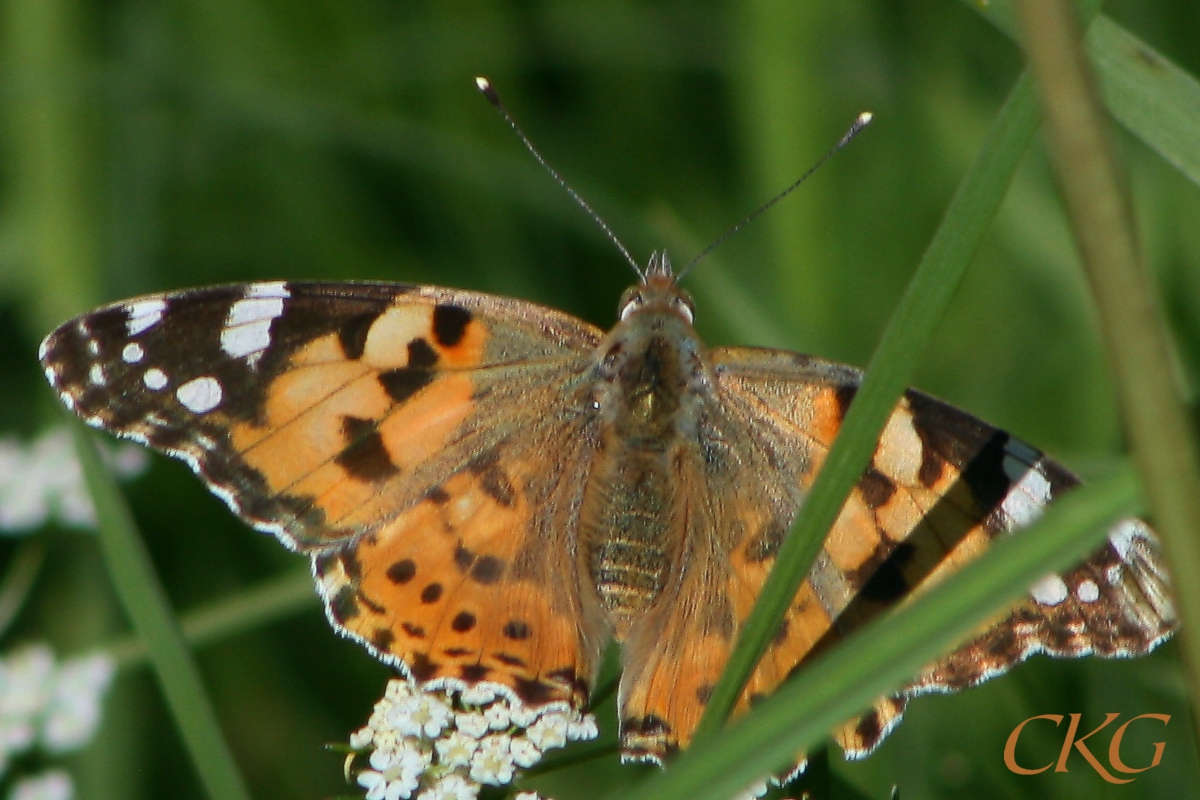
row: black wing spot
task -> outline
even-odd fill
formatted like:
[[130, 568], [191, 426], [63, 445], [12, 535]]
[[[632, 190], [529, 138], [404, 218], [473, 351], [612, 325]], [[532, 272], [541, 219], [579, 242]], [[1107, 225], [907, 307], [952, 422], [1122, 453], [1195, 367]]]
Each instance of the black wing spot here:
[[380, 373], [377, 378], [384, 390], [394, 402], [401, 403], [407, 400], [434, 380], [434, 373], [427, 370], [415, 369], [408, 366]]
[[872, 466], [867, 469], [861, 477], [858, 483], [858, 488], [868, 506], [873, 509], [880, 508], [888, 502], [896, 491], [896, 486], [888, 477]]
[[929, 444], [923, 442], [922, 453], [922, 460], [918, 472], [918, 478], [925, 487], [932, 488], [941, 478], [945, 468], [945, 462], [940, 455], [933, 451]]
[[332, 599], [330, 605], [330, 611], [332, 615], [338, 622], [343, 623], [357, 616], [361, 612], [357, 600], [358, 593], [351, 585], [341, 587]]
[[849, 407], [855, 396], [857, 391], [857, 386], [846, 384], [834, 388], [834, 394], [837, 405], [838, 421], [841, 422], [845, 417]]
[[503, 560], [494, 556], [482, 556], [476, 560], [470, 571], [470, 577], [479, 583], [486, 585], [494, 584], [499, 581], [503, 573], [505, 564]]
[[517, 678], [514, 687], [518, 698], [528, 705], [540, 705], [556, 698], [556, 693], [553, 686], [540, 680], [534, 679], [525, 679]]
[[499, 464], [499, 456], [497, 450], [493, 450], [475, 459], [468, 465], [468, 469], [475, 475], [479, 477], [481, 487], [486, 494], [499, 504], [505, 507], [512, 507], [516, 500], [516, 491], [511, 481]]
[[420, 597], [420, 601], [425, 604], [431, 604], [437, 602], [441, 597], [443, 593], [443, 586], [439, 583], [431, 583], [422, 590]]
[[451, 627], [455, 632], [462, 633], [468, 632], [474, 628], [476, 624], [476, 619], [474, 615], [468, 612], [464, 611], [456, 615], [451, 623]]
[[515, 640], [523, 640], [528, 638], [531, 633], [531, 627], [526, 623], [519, 620], [511, 620], [504, 625], [503, 634], [508, 638]]
[[917, 549], [912, 543], [902, 542], [880, 564], [860, 590], [860, 595], [866, 600], [888, 603], [896, 601], [907, 593], [910, 587], [907, 579], [904, 574], [904, 569], [915, 557]]
[[[1009, 476], [1004, 467], [1010, 436], [1002, 430], [997, 432], [989, 439], [962, 472], [962, 479], [970, 489], [979, 508], [984, 515], [990, 514], [1006, 497], [1015, 481]], [[1027, 472], [1034, 467], [1026, 467]], [[1023, 478], [1023, 473], [1018, 479]]]
[[708, 683], [704, 683], [696, 688], [696, 698], [698, 703], [705, 705], [709, 702], [714, 690], [713, 684]]
[[622, 735], [637, 734], [654, 737], [666, 736], [671, 733], [672, 727], [662, 718], [653, 714], [640, 717], [627, 717], [621, 723]]
[[390, 629], [380, 627], [375, 629], [371, 636], [371, 643], [378, 649], [385, 652], [389, 651], [395, 637]]
[[398, 468], [393, 462], [374, 421], [347, 415], [343, 417], [342, 432], [348, 443], [344, 449], [335, 457], [335, 461], [352, 477], [367, 482], [380, 482], [398, 473]]
[[403, 559], [392, 564], [387, 570], [386, 574], [389, 580], [398, 585], [403, 585], [410, 581], [416, 574], [416, 567], [415, 562], [411, 559]]
[[364, 352], [367, 339], [372, 325], [382, 312], [383, 307], [376, 311], [368, 312], [348, 318], [342, 324], [337, 332], [338, 338], [344, 353], [348, 358], [357, 360], [361, 358]]
[[407, 369], [428, 370], [436, 365], [439, 357], [428, 341], [423, 338], [418, 338], [409, 342], [407, 348], [408, 356]]
[[414, 678], [419, 681], [427, 681], [433, 677], [438, 673], [439, 669], [438, 665], [429, 659], [429, 653], [417, 653], [412, 658], [408, 666], [411, 673]]
[[424, 498], [438, 505], [443, 505], [449, 502], [451, 496], [440, 486], [433, 486], [426, 494]]
[[452, 347], [459, 344], [472, 317], [472, 313], [467, 309], [457, 305], [449, 304], [438, 304], [433, 310], [433, 330], [436, 343], [444, 347]]
[[465, 680], [473, 683], [486, 679], [491, 671], [491, 668], [478, 664], [469, 664], [460, 666], [460, 675]]
[[456, 547], [453, 557], [456, 565], [461, 572], [466, 572], [476, 559], [476, 555], [460, 542]]
[[785, 528], [777, 520], [770, 520], [756, 538], [747, 544], [745, 551], [745, 558], [751, 563], [759, 563], [775, 557], [786, 534]]
[[493, 653], [494, 657], [499, 661], [507, 666], [523, 667], [522, 668], [527, 666], [526, 662], [522, 659], [513, 655], [505, 653]]
[[420, 639], [426, 637], [426, 632], [424, 628], [406, 621], [401, 624], [401, 628], [409, 637]]

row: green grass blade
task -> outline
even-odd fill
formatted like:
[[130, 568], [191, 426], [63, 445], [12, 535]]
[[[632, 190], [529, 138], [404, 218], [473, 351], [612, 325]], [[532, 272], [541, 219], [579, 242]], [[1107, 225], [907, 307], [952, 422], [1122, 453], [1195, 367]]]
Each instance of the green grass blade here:
[[1107, 17], [1100, 17], [1090, 27], [1085, 41], [1088, 53], [1100, 79], [1100, 88], [1105, 104], [1118, 121], [1195, 183], [1200, 184], [1200, 81], [1151, 48]]
[[1010, 181], [1037, 126], [1036, 106], [1029, 77], [1022, 76], [1011, 92], [974, 164], [965, 176], [887, 328], [867, 370], [863, 384], [849, 411], [845, 424], [777, 557], [777, 561], [747, 622], [727, 666], [707, 706], [697, 737], [711, 735], [720, 727], [773, 634], [830, 527], [874, 451], [879, 434], [902, 392], [909, 384], [926, 344], [930, 341], [976, 249], [1002, 201]]
[[[1200, 570], [1200, 540], [1194, 535], [1200, 516], [1200, 459], [1195, 450], [1196, 435], [1179, 392], [1172, 369], [1170, 338], [1161, 301], [1140, 255], [1126, 180], [1110, 138], [1071, 9], [1064, 1], [1024, 0], [1018, 4], [1030, 64], [1041, 86], [1047, 122], [1047, 144], [1097, 307], [1102, 333], [1116, 379], [1122, 414], [1138, 468], [1144, 480], [1149, 508], [1176, 576], [1191, 576]], [[1200, 583], [1177, 579], [1174, 588], [1184, 626], [1200, 618]], [[1200, 637], [1183, 636], [1183, 652], [1194, 690], [1200, 677]], [[1193, 691], [1193, 702], [1200, 718], [1200, 700]]]
[[[293, 570], [194, 609], [179, 614], [179, 627], [186, 643], [193, 648], [216, 642], [289, 616], [317, 608], [320, 603], [309, 570]], [[141, 637], [124, 636], [100, 648], [111, 655], [119, 668], [127, 668], [140, 665], [150, 657], [145, 641]]]
[[[1106, 16], [1100, 14], [1089, 27], [1085, 40], [1087, 51], [1096, 71], [1101, 94], [1108, 109], [1121, 124], [1194, 182], [1200, 184], [1200, 81]], [[998, 0], [984, 4], [971, 0], [963, 0], [967, 5], [981, 14], [1014, 40], [1020, 38], [1011, 0]]]
[[1128, 464], [1114, 476], [1075, 491], [1049, 508], [1041, 522], [1018, 534], [998, 540], [986, 556], [970, 564], [906, 606], [877, 619], [816, 660], [767, 701], [719, 735], [698, 743], [666, 771], [643, 784], [627, 800], [726, 800], [764, 776], [785, 766], [796, 753], [825, 737], [831, 729], [860, 712], [875, 699], [918, 673], [923, 667], [951, 649], [1006, 604], [1026, 592], [1036, 576], [1069, 568], [1095, 549], [1114, 520], [1140, 512], [1137, 481]]
[[114, 481], [99, 459], [88, 430], [76, 420], [72, 420], [72, 429], [76, 436], [76, 447], [88, 488], [96, 506], [100, 544], [108, 570], [120, 600], [134, 627], [145, 643], [168, 706], [209, 796], [215, 800], [249, 800], [249, 795], [230, 751], [221, 733], [214, 710], [204, 689], [197, 667], [175, 622], [170, 607], [131, 515]]

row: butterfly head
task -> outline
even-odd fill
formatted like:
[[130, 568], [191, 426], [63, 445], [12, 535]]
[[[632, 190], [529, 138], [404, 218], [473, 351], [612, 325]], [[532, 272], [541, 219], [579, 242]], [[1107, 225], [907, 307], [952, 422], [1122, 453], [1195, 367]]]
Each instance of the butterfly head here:
[[681, 317], [690, 325], [694, 320], [694, 303], [689, 293], [679, 287], [668, 256], [665, 251], [653, 253], [639, 282], [625, 291], [619, 303], [619, 317], [623, 322], [635, 314], [644, 311], [658, 312], [669, 311]]

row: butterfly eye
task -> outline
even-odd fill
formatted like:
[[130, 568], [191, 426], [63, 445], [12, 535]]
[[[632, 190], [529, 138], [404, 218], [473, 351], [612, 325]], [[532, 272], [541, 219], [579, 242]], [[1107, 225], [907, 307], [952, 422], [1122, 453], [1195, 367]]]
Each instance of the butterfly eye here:
[[690, 325], [694, 322], [695, 312], [693, 303], [690, 296], [681, 294], [674, 302], [674, 306], [687, 321]]
[[692, 298], [688, 292], [680, 287], [676, 287], [675, 294], [672, 300], [673, 308], [691, 324], [694, 322], [695, 314], [695, 307]]
[[620, 320], [624, 321], [636, 310], [644, 304], [644, 299], [636, 287], [631, 287], [621, 298], [619, 314]]

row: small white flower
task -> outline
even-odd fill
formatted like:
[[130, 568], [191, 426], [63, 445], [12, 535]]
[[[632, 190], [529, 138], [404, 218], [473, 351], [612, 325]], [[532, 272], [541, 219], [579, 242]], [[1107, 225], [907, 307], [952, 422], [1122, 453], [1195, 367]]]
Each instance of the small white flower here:
[[566, 744], [569, 724], [567, 717], [561, 713], [551, 713], [544, 715], [532, 726], [526, 731], [526, 736], [542, 752], [552, 749], [562, 747]]
[[421, 793], [418, 800], [476, 800], [480, 787], [477, 783], [468, 780], [459, 775], [451, 774], [443, 778], [431, 788]]
[[374, 740], [375, 734], [374, 728], [369, 725], [361, 729], [352, 733], [349, 742], [351, 748], [355, 750], [362, 750], [371, 745]]
[[455, 725], [458, 730], [467, 735], [480, 740], [489, 731], [489, 725], [483, 714], [478, 712], [471, 712], [469, 713], [459, 713], [455, 715]]
[[403, 747], [398, 750], [375, 750], [368, 759], [373, 769], [360, 772], [356, 779], [359, 785], [367, 789], [366, 800], [407, 800], [419, 786], [419, 778], [429, 764], [428, 758], [418, 750]]
[[30, 716], [43, 706], [52, 686], [54, 667], [54, 654], [47, 645], [33, 644], [18, 649], [0, 660], [0, 717]]
[[519, 792], [515, 797], [514, 800], [544, 800], [537, 792], [529, 791]]
[[388, 682], [385, 692], [385, 699], [394, 702], [414, 694], [413, 688], [407, 680], [401, 679], [393, 679]]
[[522, 728], [528, 728], [535, 722], [542, 713], [542, 709], [527, 706], [519, 702], [511, 708], [510, 712], [512, 724]]
[[[94, 528], [96, 523], [94, 506], [88, 493], [74, 448], [73, 437], [68, 429], [60, 426], [45, 431], [27, 446], [9, 438], [0, 441], [0, 532], [26, 533], [46, 523], [54, 515], [65, 525], [78, 528]], [[129, 478], [141, 473], [149, 462], [143, 448], [126, 445], [118, 448], [102, 448], [101, 455], [120, 477]]]
[[494, 731], [501, 731], [510, 727], [511, 723], [511, 716], [508, 706], [504, 703], [497, 702], [484, 710], [483, 715], [488, 724], [489, 728]]
[[65, 661], [57, 672], [55, 685], [46, 710], [42, 725], [41, 740], [49, 751], [60, 753], [79, 749], [91, 739], [100, 722], [102, 698], [110, 684], [116, 667], [108, 655], [94, 654]]
[[510, 749], [510, 753], [515, 764], [523, 768], [529, 768], [541, 760], [542, 754], [536, 746], [528, 739], [524, 737], [515, 737], [511, 740]]
[[74, 787], [71, 778], [64, 770], [50, 770], [34, 777], [24, 778], [16, 782], [8, 795], [8, 800], [71, 800], [74, 795]]
[[508, 735], [492, 735], [484, 739], [472, 759], [470, 777], [478, 782], [498, 786], [507, 784], [512, 781], [515, 773], [514, 765], [510, 752], [510, 741]]
[[448, 767], [465, 767], [469, 765], [474, 754], [479, 746], [478, 738], [467, 735], [460, 731], [455, 731], [448, 737], [439, 739], [434, 743], [440, 765]]
[[395, 702], [393, 709], [387, 716], [388, 722], [404, 735], [423, 736], [435, 739], [450, 722], [453, 713], [450, 706], [429, 694], [423, 694], [407, 697]]

